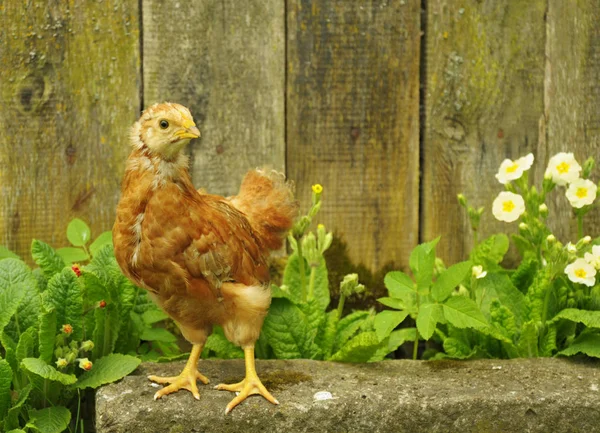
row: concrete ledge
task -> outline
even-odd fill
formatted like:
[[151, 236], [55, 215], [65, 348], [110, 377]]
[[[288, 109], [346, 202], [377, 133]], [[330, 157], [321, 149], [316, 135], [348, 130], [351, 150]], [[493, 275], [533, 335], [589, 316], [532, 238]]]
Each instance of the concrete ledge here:
[[[281, 403], [275, 407], [259, 396], [252, 396], [226, 416], [223, 410], [234, 394], [212, 389], [213, 384], [242, 380], [244, 372], [243, 360], [225, 361], [200, 361], [200, 371], [212, 380], [209, 386], [200, 386], [201, 400], [197, 401], [185, 390], [155, 402], [151, 399], [156, 390], [145, 377], [149, 374], [177, 375], [183, 367], [183, 362], [168, 364], [143, 364], [134, 375], [100, 389], [96, 396], [98, 433], [262, 432], [445, 432], [541, 432], [600, 432], [600, 372], [598, 363], [578, 363], [560, 359], [536, 359], [507, 361], [489, 360], [461, 362], [450, 361], [426, 362], [401, 360], [367, 364], [346, 364], [304, 360], [284, 361], [257, 361], [257, 370], [263, 381]], [[314, 394], [320, 391], [329, 391], [334, 399], [315, 401]]]

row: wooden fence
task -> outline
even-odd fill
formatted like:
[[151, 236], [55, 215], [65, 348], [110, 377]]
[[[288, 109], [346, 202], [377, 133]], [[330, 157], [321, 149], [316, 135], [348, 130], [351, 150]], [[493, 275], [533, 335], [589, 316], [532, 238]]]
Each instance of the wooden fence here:
[[[4, 0], [0, 2], [0, 189], [0, 242], [26, 257], [33, 236], [59, 247], [66, 242], [64, 231], [72, 216], [89, 221], [95, 234], [111, 228], [124, 164], [129, 151], [126, 132], [145, 106], [164, 99], [189, 105], [204, 135], [189, 147], [194, 183], [214, 193], [234, 194], [246, 169], [266, 165], [285, 171], [296, 182], [298, 198], [308, 206], [311, 183], [323, 183], [325, 190], [321, 221], [346, 239], [352, 260], [375, 270], [390, 262], [404, 268], [410, 251], [418, 242], [442, 235], [438, 253], [450, 263], [465, 256], [472, 241], [466, 216], [455, 198], [462, 191], [474, 205], [485, 206], [482, 235], [515, 227], [494, 221], [489, 208], [500, 187], [494, 176], [502, 159], [535, 153], [534, 178], [540, 182], [548, 157], [559, 151], [573, 151], [581, 162], [589, 155], [598, 156], [600, 137], [600, 3], [596, 0], [270, 0]], [[564, 240], [573, 239], [569, 206], [559, 193], [549, 208], [556, 233]], [[587, 219], [586, 233], [598, 235], [598, 210]]]

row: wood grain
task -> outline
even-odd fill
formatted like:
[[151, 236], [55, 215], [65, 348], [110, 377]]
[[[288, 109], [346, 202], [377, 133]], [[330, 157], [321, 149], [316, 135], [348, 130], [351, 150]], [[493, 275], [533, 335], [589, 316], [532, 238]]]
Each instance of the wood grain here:
[[[546, 162], [553, 155], [559, 152], [573, 152], [581, 165], [591, 155], [599, 162], [600, 136], [600, 26], [600, 3], [596, 0], [583, 0], [566, 2], [559, 0], [549, 0], [547, 34], [546, 89], [545, 122], [546, 131], [545, 146], [540, 149], [540, 157], [543, 153]], [[576, 224], [571, 207], [566, 199], [563, 188], [558, 188], [551, 196], [549, 221], [558, 238], [564, 242], [577, 240]], [[600, 213], [596, 207], [584, 219], [584, 233], [596, 237], [600, 234]], [[592, 176], [592, 180], [596, 181], [600, 179], [598, 165]]]
[[346, 2], [318, 0], [305, 1], [288, 0], [287, 164], [289, 176], [297, 181], [297, 191], [302, 203], [310, 203], [311, 183], [322, 183], [324, 204], [318, 219], [330, 229], [342, 235], [348, 243], [350, 257], [356, 263], [362, 263], [372, 270], [380, 269], [386, 263], [407, 264], [409, 251], [418, 241], [419, 139], [419, 98], [420, 1], [411, 0]]
[[138, 1], [126, 0], [109, 2], [85, 1], [76, 2], [33, 0], [28, 2], [8, 1], [0, 4], [0, 126], [2, 130], [0, 137], [0, 242], [27, 259], [32, 238], [38, 238], [57, 247], [67, 244], [65, 231], [71, 217], [79, 217], [90, 223], [94, 236], [112, 227], [125, 158], [129, 152], [127, 129], [139, 114], [139, 48]]
[[285, 163], [284, 132], [284, 64], [285, 60], [284, 23], [284, 4], [276, 0], [251, 0], [242, 2], [231, 0], [197, 0], [191, 1], [169, 0], [143, 0], [143, 53], [144, 101], [145, 105], [166, 100], [182, 103], [190, 108], [203, 137], [191, 143], [192, 175], [195, 185], [215, 194], [230, 195], [237, 193], [243, 175], [250, 169], [265, 165], [283, 172]]
[[497, 232], [515, 232], [517, 226], [496, 221], [491, 213], [491, 202], [504, 187], [494, 177], [504, 158], [516, 158], [532, 152], [537, 156], [539, 122], [544, 112], [545, 22], [546, 0], [441, 0], [428, 3], [426, 66], [426, 122], [423, 148], [424, 156], [422, 209], [423, 241], [442, 235], [437, 254], [451, 264], [466, 257], [472, 245], [470, 225], [466, 212], [459, 206], [455, 195], [462, 192], [473, 206], [486, 208], [481, 225], [482, 237]]

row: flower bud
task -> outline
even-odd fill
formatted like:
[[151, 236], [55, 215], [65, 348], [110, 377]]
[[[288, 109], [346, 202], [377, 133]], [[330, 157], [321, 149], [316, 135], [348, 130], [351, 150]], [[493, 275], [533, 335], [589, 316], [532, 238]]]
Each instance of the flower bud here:
[[364, 291], [365, 287], [358, 282], [358, 275], [354, 273], [355, 274], [349, 274], [345, 276], [340, 284], [340, 293], [344, 296], [348, 297], [355, 293], [360, 293]]
[[523, 222], [521, 222], [518, 227], [519, 227], [519, 230], [523, 232], [528, 230], [528, 228], [529, 228], [527, 224]]
[[548, 235], [546, 239], [548, 243], [552, 243], [556, 242], [556, 238], [553, 234], [549, 234], [551, 235]]
[[566, 245], [567, 252], [568, 251], [570, 253], [576, 253], [577, 251], [577, 249], [575, 245], [570, 242]]
[[589, 157], [583, 164], [582, 171], [582, 178], [586, 179], [590, 176], [593, 169], [595, 165], [595, 161], [593, 157]]
[[56, 362], [57, 368], [61, 369], [66, 367], [70, 363], [64, 358], [58, 358], [58, 359]]
[[81, 270], [78, 264], [73, 264], [71, 267], [72, 271], [76, 274], [77, 277], [80, 277], [81, 275]]
[[542, 217], [546, 217], [548, 214], [548, 208], [546, 204], [544, 203], [542, 203], [539, 207], [538, 209], [540, 214]]
[[467, 201], [465, 196], [461, 193], [460, 192], [457, 196], [457, 199], [460, 205], [464, 207], [467, 207]]
[[105, 300], [101, 300], [100, 302], [99, 300], [98, 307], [102, 309], [104, 309], [105, 308], [107, 304]]
[[64, 333], [68, 335], [72, 334], [73, 330], [73, 327], [69, 324], [63, 324], [61, 329], [63, 333]]
[[87, 358], [82, 358], [80, 359], [79, 360], [79, 367], [84, 370], [87, 371], [91, 370], [93, 365], [93, 363]]
[[87, 340], [83, 342], [82, 342], [80, 347], [80, 351], [84, 351], [85, 352], [90, 351], [94, 348], [94, 344], [91, 340]]
[[472, 267], [472, 276], [477, 279], [479, 279], [483, 278], [487, 275], [487, 271], [485, 271], [483, 270], [483, 266], [479, 265], [477, 265]]

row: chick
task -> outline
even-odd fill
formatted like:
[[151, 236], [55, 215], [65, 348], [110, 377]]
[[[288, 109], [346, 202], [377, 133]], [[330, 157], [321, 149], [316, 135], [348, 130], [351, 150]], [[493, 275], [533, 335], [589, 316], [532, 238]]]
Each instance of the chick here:
[[188, 171], [188, 159], [181, 151], [190, 140], [199, 137], [200, 133], [188, 109], [176, 103], [163, 103], [150, 106], [133, 126], [130, 138], [133, 149], [127, 161], [113, 234], [115, 256], [124, 274], [136, 284], [148, 291], [155, 302], [178, 324], [183, 336], [194, 345], [188, 361], [180, 376], [172, 377], [149, 376], [149, 380], [168, 385], [155, 394], [155, 399], [182, 389], [188, 390], [199, 400], [197, 380], [207, 384], [209, 380], [197, 370], [197, 364], [206, 340], [215, 324], [222, 326], [226, 337], [244, 350], [246, 375], [242, 382], [230, 385], [222, 384], [215, 388], [240, 393], [226, 406], [226, 414], [250, 395], [259, 394], [275, 405], [279, 403], [262, 384], [255, 370], [254, 347], [271, 300], [267, 259], [270, 250], [279, 249], [297, 214], [298, 207], [289, 184], [282, 175], [274, 171], [252, 170], [245, 176], [237, 196], [226, 198], [195, 190]]

